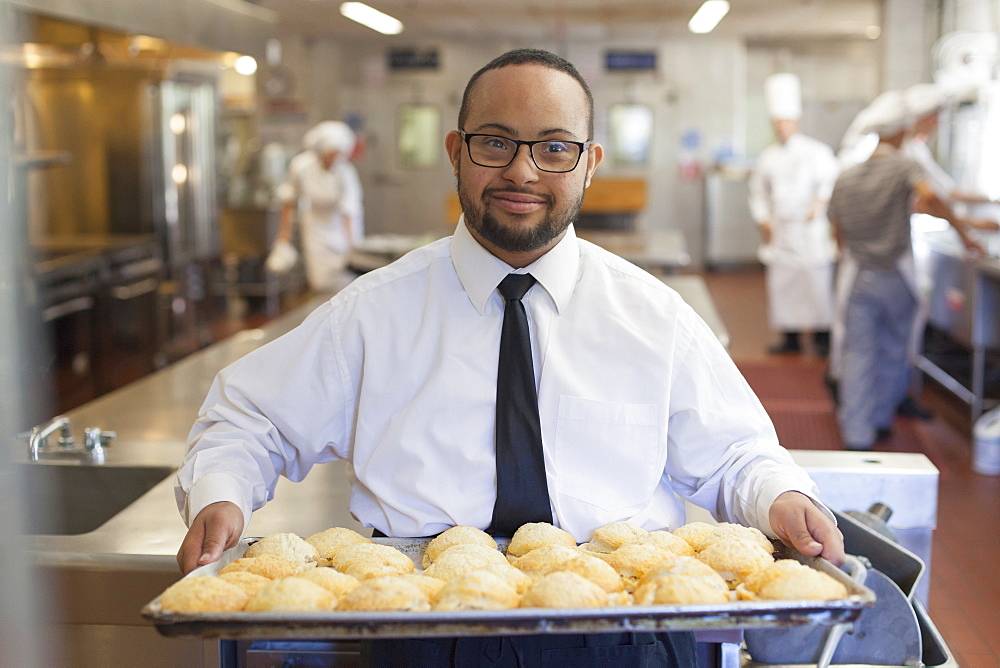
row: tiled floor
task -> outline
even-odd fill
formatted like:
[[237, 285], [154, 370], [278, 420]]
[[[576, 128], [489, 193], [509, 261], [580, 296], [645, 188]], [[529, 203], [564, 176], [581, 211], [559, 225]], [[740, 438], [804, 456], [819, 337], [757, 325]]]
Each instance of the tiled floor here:
[[[897, 418], [891, 439], [876, 445], [876, 450], [924, 453], [939, 470], [938, 524], [934, 533], [929, 613], [959, 665], [979, 668], [1000, 666], [1000, 576], [996, 575], [1000, 558], [1000, 477], [979, 475], [971, 470], [971, 428], [967, 406], [928, 382], [919, 400], [936, 414], [932, 421]], [[730, 352], [773, 419], [780, 438], [792, 448], [834, 450], [842, 448], [832, 402], [822, 383], [826, 362], [810, 354], [791, 356], [768, 356], [765, 348], [775, 340], [767, 327], [762, 273], [753, 270], [706, 274], [705, 279], [732, 341]]]

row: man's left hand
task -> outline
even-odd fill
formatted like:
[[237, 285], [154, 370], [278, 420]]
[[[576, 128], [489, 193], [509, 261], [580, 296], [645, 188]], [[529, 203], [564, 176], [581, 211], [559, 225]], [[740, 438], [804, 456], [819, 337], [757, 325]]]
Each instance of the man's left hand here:
[[821, 556], [839, 567], [845, 563], [844, 539], [841, 533], [834, 523], [817, 507], [810, 498], [798, 492], [790, 491], [779, 495], [769, 509], [769, 520], [772, 528], [785, 545], [796, 549], [803, 554], [810, 556]]

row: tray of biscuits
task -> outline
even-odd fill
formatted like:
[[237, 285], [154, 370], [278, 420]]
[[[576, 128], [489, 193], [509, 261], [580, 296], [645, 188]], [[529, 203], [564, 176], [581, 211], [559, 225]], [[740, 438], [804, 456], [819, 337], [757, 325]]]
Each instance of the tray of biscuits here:
[[758, 530], [736, 525], [693, 522], [672, 531], [649, 531], [629, 522], [615, 522], [596, 529], [590, 541], [580, 544], [564, 530], [547, 523], [524, 524], [510, 539], [497, 539], [474, 527], [455, 526], [433, 538], [368, 538], [350, 529], [334, 527], [307, 537], [284, 533], [245, 539], [215, 563], [199, 568], [175, 582], [141, 611], [165, 637], [246, 638], [372, 638], [762, 628], [810, 624], [831, 625], [851, 622], [876, 601], [874, 593], [863, 585], [864, 573], [852, 572], [852, 559], [846, 572], [819, 558], [808, 557], [770, 540]]

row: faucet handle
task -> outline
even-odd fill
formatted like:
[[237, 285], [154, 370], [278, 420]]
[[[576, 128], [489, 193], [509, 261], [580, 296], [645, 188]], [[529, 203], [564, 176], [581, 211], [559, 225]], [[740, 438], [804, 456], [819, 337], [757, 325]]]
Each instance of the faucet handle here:
[[84, 431], [84, 445], [87, 450], [93, 450], [102, 448], [110, 445], [111, 441], [118, 435], [113, 431], [104, 431], [98, 427], [87, 427]]

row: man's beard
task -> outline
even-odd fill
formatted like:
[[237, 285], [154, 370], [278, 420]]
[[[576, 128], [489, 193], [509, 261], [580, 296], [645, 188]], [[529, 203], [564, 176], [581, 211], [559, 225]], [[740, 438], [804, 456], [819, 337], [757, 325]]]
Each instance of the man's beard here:
[[[487, 210], [483, 201], [476, 202], [461, 188], [461, 176], [459, 172], [458, 195], [466, 223], [486, 241], [507, 252], [530, 252], [544, 247], [563, 234], [570, 224], [578, 217], [584, 195], [582, 191], [576, 200], [554, 211], [549, 196], [547, 213], [541, 221], [532, 226], [504, 225], [491, 213]], [[502, 192], [538, 195], [527, 189], [503, 188]], [[492, 190], [483, 191], [483, 198], [488, 199]]]

